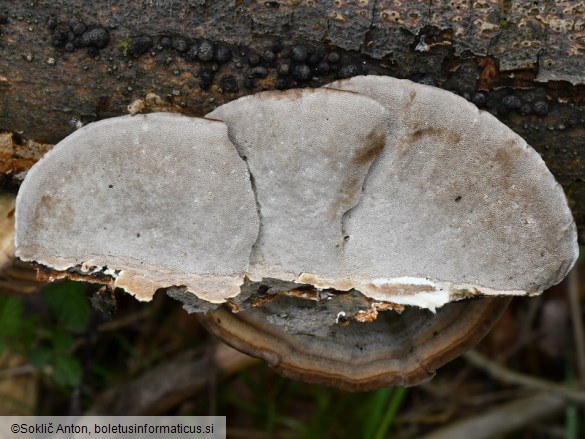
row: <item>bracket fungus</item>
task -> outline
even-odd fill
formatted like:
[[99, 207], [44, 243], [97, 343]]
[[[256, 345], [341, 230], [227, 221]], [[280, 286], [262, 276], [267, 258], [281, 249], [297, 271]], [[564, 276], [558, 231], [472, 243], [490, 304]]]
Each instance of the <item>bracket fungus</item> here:
[[498, 120], [457, 96], [435, 88], [386, 77], [354, 77], [323, 88], [260, 93], [222, 105], [202, 119], [159, 113], [110, 119], [88, 125], [62, 141], [28, 173], [17, 198], [17, 257], [36, 262], [53, 277], [69, 275], [120, 286], [146, 300], [160, 287], [198, 313], [205, 326], [233, 347], [265, 359], [278, 371], [290, 377], [359, 391], [389, 384], [412, 385], [433, 377], [434, 370], [476, 344], [497, 320], [513, 295], [534, 295], [562, 280], [574, 263], [578, 252], [576, 228], [562, 190], [537, 153]]

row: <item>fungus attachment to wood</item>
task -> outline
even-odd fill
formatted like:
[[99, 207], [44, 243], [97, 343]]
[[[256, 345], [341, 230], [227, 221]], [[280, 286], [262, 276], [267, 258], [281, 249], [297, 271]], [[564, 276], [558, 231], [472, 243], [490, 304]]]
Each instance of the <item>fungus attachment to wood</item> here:
[[356, 390], [391, 384], [411, 385], [430, 378], [436, 368], [473, 346], [493, 326], [512, 295], [534, 295], [561, 281], [573, 265], [578, 253], [576, 228], [562, 190], [537, 153], [497, 119], [450, 92], [393, 78], [368, 76], [339, 81], [324, 88], [259, 93], [222, 105], [202, 119], [163, 113], [120, 117], [92, 123], [66, 138], [29, 171], [16, 202], [16, 253], [21, 259], [36, 262], [47, 277], [73, 276], [122, 287], [142, 300], [150, 298], [157, 289], [165, 288], [191, 311], [200, 312], [203, 324], [233, 347], [265, 359], [281, 373], [299, 379]]

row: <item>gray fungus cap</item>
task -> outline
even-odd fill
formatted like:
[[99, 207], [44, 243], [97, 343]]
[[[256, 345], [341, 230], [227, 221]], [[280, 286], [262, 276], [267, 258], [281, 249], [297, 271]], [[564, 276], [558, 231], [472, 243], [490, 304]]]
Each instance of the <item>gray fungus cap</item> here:
[[182, 284], [202, 299], [217, 303], [237, 294], [247, 269], [251, 248], [257, 237], [259, 224], [254, 197], [247, 168], [228, 138], [226, 125], [218, 121], [192, 118], [169, 113], [154, 113], [108, 119], [87, 125], [64, 139], [30, 170], [19, 192], [16, 205], [16, 255], [26, 261], [35, 261], [58, 271], [76, 270], [80, 273], [113, 278], [114, 284], [144, 300], [149, 300], [157, 289]]

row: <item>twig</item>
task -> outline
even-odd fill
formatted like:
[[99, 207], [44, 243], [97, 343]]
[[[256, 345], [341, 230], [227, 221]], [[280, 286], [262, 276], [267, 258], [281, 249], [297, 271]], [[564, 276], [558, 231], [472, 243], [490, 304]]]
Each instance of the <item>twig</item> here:
[[115, 331], [138, 322], [152, 315], [152, 311], [150, 308], [146, 307], [136, 312], [123, 317], [102, 323], [98, 327], [98, 331], [101, 332]]
[[510, 370], [492, 361], [475, 351], [470, 351], [463, 355], [467, 361], [476, 367], [482, 370], [497, 379], [507, 383], [520, 385], [537, 390], [543, 391], [570, 401], [585, 405], [585, 392], [575, 390], [566, 388], [561, 385]]
[[463, 398], [463, 404], [471, 406], [477, 406], [494, 405], [503, 402], [522, 398], [531, 395], [533, 392], [524, 388], [511, 388], [488, 393], [483, 393]]
[[216, 369], [219, 378], [224, 378], [237, 371], [254, 364], [257, 360], [239, 352], [222, 343], [218, 346], [212, 355], [201, 355], [201, 351], [192, 349], [184, 352], [180, 355], [145, 372], [140, 376], [118, 387], [110, 389], [96, 399], [94, 406], [85, 414], [98, 415], [150, 415], [163, 413], [181, 402], [194, 396], [209, 385], [209, 369]]
[[463, 438], [486, 439], [497, 437], [531, 424], [535, 421], [543, 418], [553, 416], [560, 412], [566, 406], [566, 401], [561, 397], [544, 392], [533, 396], [516, 400], [498, 407], [484, 414], [465, 420], [456, 422], [448, 426], [423, 437], [422, 439], [442, 439]]
[[[147, 307], [126, 316], [99, 324], [96, 329], [100, 333], [105, 332], [116, 331], [139, 322], [151, 316], [152, 310], [148, 307]], [[71, 355], [87, 343], [87, 337], [78, 337], [70, 347], [67, 352]]]
[[576, 265], [570, 272], [568, 276], [568, 288], [570, 305], [570, 309], [573, 326], [575, 345], [576, 349], [577, 365], [579, 373], [579, 380], [581, 384], [585, 384], [585, 332], [581, 308], [579, 293], [579, 281], [578, 268]]

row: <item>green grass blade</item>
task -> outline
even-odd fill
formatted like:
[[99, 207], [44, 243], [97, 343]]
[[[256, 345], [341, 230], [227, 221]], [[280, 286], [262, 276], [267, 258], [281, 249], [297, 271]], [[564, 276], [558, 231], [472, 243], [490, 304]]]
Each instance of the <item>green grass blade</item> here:
[[398, 387], [393, 389], [394, 390], [390, 404], [380, 424], [377, 432], [374, 438], [377, 439], [382, 439], [386, 436], [389, 429], [393, 422], [397, 412], [401, 405], [407, 392], [406, 388]]

